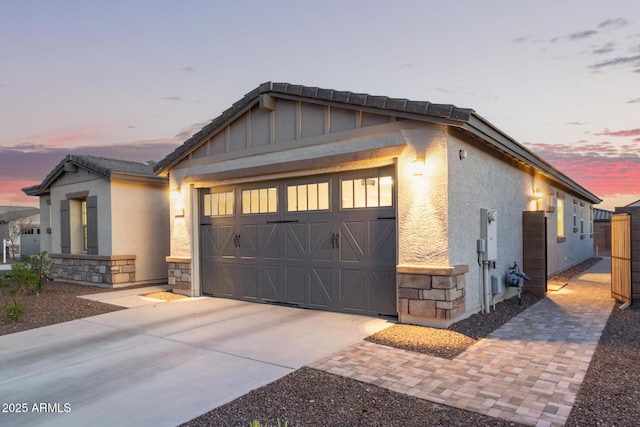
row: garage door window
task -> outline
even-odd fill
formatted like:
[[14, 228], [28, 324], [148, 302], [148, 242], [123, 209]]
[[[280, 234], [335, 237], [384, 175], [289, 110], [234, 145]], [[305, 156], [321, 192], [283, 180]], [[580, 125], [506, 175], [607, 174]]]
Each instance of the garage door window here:
[[321, 183], [317, 183], [298, 185], [292, 185], [287, 187], [287, 212], [325, 210], [329, 209], [329, 182], [323, 182]]
[[268, 213], [277, 213], [277, 187], [269, 187], [265, 188], [246, 190], [242, 190], [242, 214]]
[[371, 177], [360, 179], [356, 179], [342, 180], [341, 191], [341, 207], [344, 209], [392, 206], [393, 195], [392, 191], [393, 181], [391, 176], [382, 176], [380, 177]]
[[203, 203], [204, 207], [204, 216], [229, 216], [234, 214], [234, 192], [228, 192], [205, 194]]

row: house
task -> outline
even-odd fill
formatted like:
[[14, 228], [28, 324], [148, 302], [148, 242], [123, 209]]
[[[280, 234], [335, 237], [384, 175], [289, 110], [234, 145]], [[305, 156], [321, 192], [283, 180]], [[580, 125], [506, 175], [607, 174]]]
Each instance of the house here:
[[444, 327], [477, 312], [490, 310], [493, 302], [517, 295], [519, 289], [505, 286], [505, 277], [514, 263], [531, 278], [524, 289], [544, 295], [547, 277], [593, 255], [591, 207], [601, 200], [471, 110], [452, 106], [289, 84], [267, 82], [248, 93], [154, 167], [157, 174], [168, 178], [172, 196], [170, 212], [171, 254], [167, 258], [169, 281], [175, 291], [191, 295], [208, 295], [351, 313], [398, 316], [401, 322]]
[[153, 165], [91, 156], [67, 155], [44, 179], [41, 184], [22, 189], [27, 195], [39, 197], [42, 225], [47, 231], [41, 235], [41, 249], [47, 251], [53, 263], [53, 277], [60, 280], [112, 287], [130, 286], [134, 284], [166, 282], [167, 276], [165, 257], [169, 254], [168, 179], [153, 174]]
[[19, 258], [23, 255], [34, 255], [39, 251], [40, 243], [40, 211], [38, 208], [17, 206], [0, 206], [0, 240], [5, 240], [8, 242], [7, 253], [7, 258]]
[[594, 251], [597, 256], [611, 256], [611, 218], [614, 213], [610, 211], [595, 208], [593, 209], [594, 241]]

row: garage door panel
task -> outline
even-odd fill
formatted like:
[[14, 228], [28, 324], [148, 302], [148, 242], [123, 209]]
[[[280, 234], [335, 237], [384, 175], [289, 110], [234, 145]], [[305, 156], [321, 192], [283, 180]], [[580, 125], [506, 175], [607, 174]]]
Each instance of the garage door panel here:
[[243, 299], [258, 299], [258, 270], [257, 266], [247, 263], [238, 263], [234, 283], [234, 296]]
[[280, 227], [276, 224], [262, 224], [259, 226], [260, 232], [260, 254], [265, 259], [274, 260], [282, 258], [280, 236]]
[[369, 222], [369, 232], [371, 244], [369, 252], [372, 260], [379, 262], [392, 262], [395, 266], [395, 249], [396, 245], [395, 220], [378, 220]]
[[370, 274], [371, 278], [370, 283], [370, 310], [373, 312], [385, 315], [393, 315], [397, 314], [395, 284], [395, 269], [391, 271], [372, 271]]
[[232, 297], [234, 294], [233, 290], [234, 279], [233, 279], [235, 268], [234, 264], [230, 264], [225, 262], [215, 261], [217, 262], [211, 262], [203, 263], [203, 278], [202, 276], [203, 293], [225, 297]]
[[308, 224], [299, 224], [286, 224], [285, 242], [284, 240], [285, 248], [285, 260], [299, 261], [305, 259], [308, 253]]
[[308, 300], [308, 285], [309, 275], [308, 270], [302, 267], [291, 266], [287, 266], [285, 276], [285, 292], [284, 297], [286, 302], [302, 305], [306, 305]]
[[354, 262], [361, 261], [365, 255], [364, 248], [366, 244], [365, 227], [365, 223], [362, 221], [352, 222], [354, 221], [347, 222], [345, 221], [342, 225], [339, 239], [340, 259], [341, 262]]
[[266, 300], [279, 301], [283, 300], [279, 286], [280, 279], [279, 274], [280, 267], [277, 265], [267, 265], [262, 267], [259, 280], [259, 297]]
[[342, 269], [340, 272], [339, 284], [340, 298], [340, 306], [350, 311], [363, 312], [368, 311], [365, 303], [367, 295], [364, 293], [367, 291], [364, 278], [361, 270], [356, 270]]
[[240, 228], [241, 228], [240, 237], [237, 242], [238, 248], [240, 248], [240, 253], [242, 258], [255, 258], [258, 253], [258, 228], [257, 224], [243, 224]]
[[214, 256], [235, 257], [236, 247], [234, 243], [234, 238], [236, 234], [234, 226], [228, 225], [222, 225], [218, 226], [212, 226], [217, 230], [213, 234], [215, 239], [214, 244]]
[[310, 282], [310, 299], [309, 304], [316, 308], [330, 308], [335, 298], [334, 297], [331, 289], [332, 277], [332, 268], [313, 268], [309, 276]]
[[330, 224], [327, 222], [314, 222], [309, 225], [309, 232], [311, 237], [310, 258], [314, 261], [330, 261], [332, 257], [331, 234]]

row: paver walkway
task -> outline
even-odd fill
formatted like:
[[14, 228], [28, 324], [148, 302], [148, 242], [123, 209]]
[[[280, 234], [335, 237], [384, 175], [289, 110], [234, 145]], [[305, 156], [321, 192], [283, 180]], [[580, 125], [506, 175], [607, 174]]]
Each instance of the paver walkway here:
[[315, 363], [311, 367], [376, 385], [431, 401], [504, 419], [537, 426], [561, 426], [565, 424], [598, 342], [614, 303], [610, 296], [610, 259], [606, 258], [579, 276], [571, 280], [568, 285], [532, 306], [453, 360], [449, 360], [362, 341]]

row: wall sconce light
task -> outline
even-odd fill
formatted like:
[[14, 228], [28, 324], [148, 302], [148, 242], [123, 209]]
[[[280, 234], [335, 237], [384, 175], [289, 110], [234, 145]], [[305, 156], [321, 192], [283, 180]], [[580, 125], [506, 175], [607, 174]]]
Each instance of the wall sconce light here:
[[174, 202], [174, 217], [184, 217], [184, 199], [180, 187], [176, 187], [170, 191], [170, 199]]
[[540, 189], [539, 188], [535, 188], [533, 194], [533, 199], [537, 200], [541, 200], [544, 196], [544, 192]]
[[424, 175], [425, 171], [425, 156], [421, 156], [417, 155], [411, 166], [412, 170], [412, 174], [415, 176], [420, 176]]
[[459, 159], [461, 160], [466, 158], [467, 156], [467, 150], [463, 149], [460, 149], [459, 152]]

